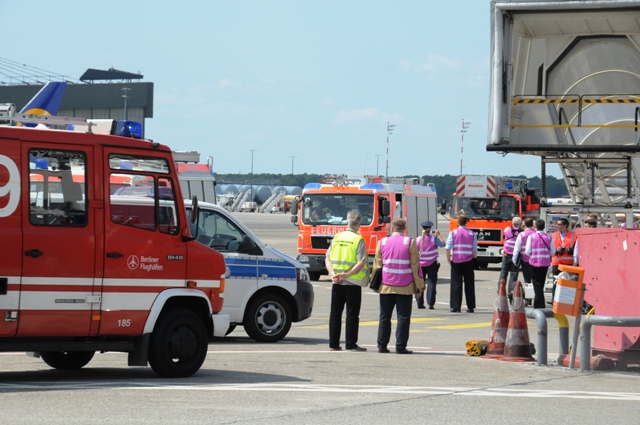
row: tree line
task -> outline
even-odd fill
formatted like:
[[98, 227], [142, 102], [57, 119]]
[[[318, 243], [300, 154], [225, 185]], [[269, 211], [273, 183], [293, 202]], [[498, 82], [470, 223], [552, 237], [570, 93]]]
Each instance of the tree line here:
[[[298, 186], [302, 188], [308, 183], [315, 182], [320, 182], [322, 175], [318, 174], [280, 174], [263, 173], [259, 174], [216, 174], [216, 179], [218, 184], [238, 184], [242, 185], [246, 184], [282, 186]], [[457, 175], [426, 175], [422, 176], [425, 183], [433, 183], [436, 188], [439, 203], [444, 199], [449, 200], [452, 196], [456, 189], [456, 185]], [[552, 176], [547, 176], [546, 181], [546, 193], [548, 198], [558, 198], [569, 195], [563, 179], [559, 179]], [[517, 176], [505, 176], [511, 178], [527, 179], [529, 189], [541, 189], [541, 181], [540, 177], [527, 177], [523, 175]], [[416, 177], [414, 176], [402, 176], [405, 177]]]

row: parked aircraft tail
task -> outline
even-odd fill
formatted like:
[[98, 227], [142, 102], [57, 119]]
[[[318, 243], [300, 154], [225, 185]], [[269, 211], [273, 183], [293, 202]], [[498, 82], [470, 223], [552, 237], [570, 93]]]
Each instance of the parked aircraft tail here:
[[19, 113], [25, 114], [44, 115], [51, 116], [56, 115], [67, 84], [66, 82], [57, 82], [51, 81], [46, 84], [28, 103]]

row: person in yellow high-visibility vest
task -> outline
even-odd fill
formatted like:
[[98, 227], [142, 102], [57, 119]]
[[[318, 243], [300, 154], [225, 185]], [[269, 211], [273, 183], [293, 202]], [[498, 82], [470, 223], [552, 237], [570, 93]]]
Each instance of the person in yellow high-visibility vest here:
[[336, 235], [326, 253], [325, 264], [333, 283], [332, 287], [329, 326], [329, 346], [332, 351], [341, 351], [340, 340], [342, 321], [342, 314], [346, 304], [346, 310], [345, 346], [347, 350], [366, 351], [366, 348], [357, 345], [362, 292], [361, 288], [367, 286], [369, 281], [366, 246], [363, 238], [358, 233], [361, 224], [362, 216], [358, 211], [350, 211], [347, 216], [348, 229]]

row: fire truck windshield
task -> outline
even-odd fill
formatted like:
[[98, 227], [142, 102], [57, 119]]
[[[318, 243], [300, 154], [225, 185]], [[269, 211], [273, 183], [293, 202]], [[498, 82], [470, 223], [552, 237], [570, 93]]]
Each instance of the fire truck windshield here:
[[517, 214], [515, 200], [512, 196], [501, 196], [497, 199], [460, 197], [454, 197], [452, 203], [451, 212], [451, 216], [455, 218], [463, 214], [469, 218], [478, 219], [511, 219]]
[[314, 225], [320, 224], [325, 225], [339, 225], [343, 226], [347, 224], [347, 215], [350, 210], [358, 210], [362, 215], [362, 226], [370, 225], [376, 221], [374, 212], [376, 208], [373, 195], [359, 195], [341, 194], [319, 195], [312, 194], [310, 195], [305, 195], [302, 210], [302, 220], [303, 224]]

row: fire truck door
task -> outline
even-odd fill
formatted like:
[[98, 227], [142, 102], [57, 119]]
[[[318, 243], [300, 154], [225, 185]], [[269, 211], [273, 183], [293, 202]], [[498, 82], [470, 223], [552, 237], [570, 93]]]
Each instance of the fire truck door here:
[[21, 209], [23, 204], [21, 200], [21, 177], [19, 168], [20, 160], [20, 141], [0, 139], [0, 226], [2, 234], [0, 246], [0, 337], [7, 336], [16, 336], [19, 307], [19, 289], [22, 266], [22, 224]]
[[[135, 151], [128, 152], [122, 149], [104, 148], [104, 165], [105, 181], [111, 182], [110, 187], [105, 188], [105, 234], [103, 306], [100, 334], [141, 335], [150, 310], [159, 293], [166, 289], [186, 286], [187, 257], [186, 246], [180, 233], [180, 218], [185, 216], [185, 212], [177, 209], [175, 188], [179, 183], [169, 176], [170, 166], [167, 158], [152, 158], [146, 151], [142, 156]], [[123, 181], [129, 182], [132, 191], [119, 190]]]
[[93, 179], [93, 148], [56, 144], [54, 148], [33, 142], [23, 140], [21, 156], [22, 204], [22, 259], [23, 263], [17, 336], [84, 336], [89, 334], [93, 308], [99, 308], [99, 291], [94, 293], [95, 275], [96, 224], [85, 201], [92, 198], [89, 189]]

